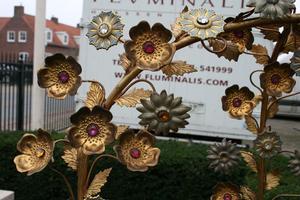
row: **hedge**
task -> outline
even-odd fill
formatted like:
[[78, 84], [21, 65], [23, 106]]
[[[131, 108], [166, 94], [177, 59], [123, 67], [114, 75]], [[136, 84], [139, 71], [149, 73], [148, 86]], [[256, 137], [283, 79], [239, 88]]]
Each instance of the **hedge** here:
[[[125, 167], [116, 161], [109, 158], [104, 158], [96, 167], [95, 173], [106, 168], [112, 167], [112, 171], [108, 181], [102, 189], [101, 196], [106, 199], [112, 200], [116, 199], [120, 200], [178, 200], [188, 199], [208, 200], [216, 183], [221, 181], [230, 182], [241, 185], [250, 184], [254, 189], [257, 184], [253, 174], [242, 161], [241, 166], [228, 176], [223, 176], [208, 169], [208, 161], [206, 158], [207, 145], [193, 144], [171, 141], [158, 141], [157, 145], [161, 150], [161, 156], [159, 164], [145, 173], [133, 172], [128, 171]], [[14, 157], [19, 154], [16, 149], [16, 144], [22, 134], [20, 133], [4, 133], [0, 135], [0, 188], [15, 191], [16, 200], [35, 200], [39, 199], [48, 200], [66, 200], [68, 195], [61, 177], [54, 173], [48, 168], [37, 174], [31, 176], [27, 176], [16, 171], [13, 161]], [[281, 157], [272, 163], [277, 169], [281, 171], [285, 178], [281, 182], [281, 186], [267, 194], [267, 199], [271, 199], [278, 192], [286, 193], [289, 192], [296, 192], [300, 193], [300, 180], [292, 175], [286, 167], [287, 162], [286, 158]], [[72, 183], [76, 183], [76, 175], [72, 170], [68, 169], [60, 157], [63, 150], [63, 146], [58, 146], [54, 157], [56, 162], [52, 166], [66, 174]], [[63, 137], [61, 134], [54, 133], [52, 137], [59, 138]], [[112, 152], [110, 147], [107, 152]], [[251, 179], [245, 176], [250, 175]]]

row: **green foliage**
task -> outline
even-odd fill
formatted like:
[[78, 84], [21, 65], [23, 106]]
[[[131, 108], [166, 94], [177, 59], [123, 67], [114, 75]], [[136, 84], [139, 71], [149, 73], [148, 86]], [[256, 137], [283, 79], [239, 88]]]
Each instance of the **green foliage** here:
[[[111, 200], [117, 199], [128, 200], [149, 200], [177, 200], [188, 199], [207, 200], [212, 193], [212, 189], [217, 182], [223, 181], [243, 185], [248, 184], [254, 188], [256, 184], [255, 176], [241, 161], [241, 167], [237, 168], [230, 176], [223, 176], [214, 172], [208, 168], [208, 161], [206, 158], [207, 145], [189, 144], [172, 141], [159, 141], [157, 144], [161, 151], [161, 158], [159, 164], [155, 167], [144, 173], [128, 171], [125, 166], [110, 158], [105, 158], [98, 163], [94, 174], [104, 169], [111, 167], [113, 168], [107, 183], [102, 190], [102, 197]], [[19, 133], [9, 133], [5, 134], [0, 134], [0, 189], [15, 190], [16, 200], [35, 200], [39, 199], [48, 200], [65, 200], [69, 197], [63, 181], [61, 177], [51, 171], [48, 167], [40, 173], [29, 176], [17, 172], [13, 161], [14, 157], [19, 154], [16, 149], [16, 144], [23, 134]], [[270, 199], [279, 193], [287, 193], [300, 191], [300, 180], [293, 176], [287, 169], [287, 159], [281, 157], [274, 160], [272, 165], [281, 171], [284, 177], [281, 182], [281, 186], [267, 193], [266, 200]], [[55, 163], [50, 165], [66, 174], [74, 186], [75, 191], [76, 179], [76, 174], [72, 170], [67, 169], [66, 165], [60, 157], [64, 148], [60, 145], [56, 148], [55, 159]], [[53, 138], [64, 138], [62, 134], [53, 133]], [[113, 153], [112, 149], [108, 148], [108, 153]], [[252, 178], [244, 178], [249, 174]]]

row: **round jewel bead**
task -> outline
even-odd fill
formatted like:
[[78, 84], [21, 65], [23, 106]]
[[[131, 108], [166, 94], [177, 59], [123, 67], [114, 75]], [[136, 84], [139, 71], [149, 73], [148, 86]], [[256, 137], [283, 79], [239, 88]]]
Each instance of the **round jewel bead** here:
[[94, 137], [98, 135], [99, 131], [99, 127], [95, 124], [90, 124], [87, 128], [87, 132], [90, 137]]
[[243, 38], [244, 36], [244, 32], [240, 30], [237, 30], [233, 32], [236, 37], [239, 38]]
[[158, 118], [161, 120], [159, 121], [166, 122], [170, 120], [170, 116], [169, 112], [165, 111], [160, 111], [158, 114]]
[[61, 71], [58, 75], [58, 78], [61, 83], [67, 83], [68, 82], [70, 78], [69, 74], [65, 71]]
[[104, 23], [100, 25], [99, 28], [99, 33], [102, 35], [104, 35], [108, 33], [109, 31], [109, 26], [106, 24]]
[[141, 151], [140, 150], [136, 148], [132, 148], [130, 151], [130, 156], [135, 159], [141, 158], [140, 157], [141, 155]]
[[223, 198], [225, 200], [232, 200], [232, 196], [229, 194], [225, 194]]
[[272, 148], [272, 144], [270, 143], [265, 143], [264, 147], [265, 147], [266, 150], [271, 150]]
[[143, 51], [148, 54], [152, 54], [155, 50], [155, 46], [154, 45], [151, 41], [148, 41], [144, 43], [143, 46]]
[[281, 79], [281, 77], [277, 74], [273, 75], [271, 78], [271, 82], [274, 84], [279, 84]]
[[201, 25], [207, 25], [209, 23], [209, 19], [208, 18], [204, 16], [201, 16], [197, 18], [197, 23], [199, 23]]
[[242, 100], [238, 98], [235, 98], [232, 103], [234, 107], [240, 107], [242, 104]]

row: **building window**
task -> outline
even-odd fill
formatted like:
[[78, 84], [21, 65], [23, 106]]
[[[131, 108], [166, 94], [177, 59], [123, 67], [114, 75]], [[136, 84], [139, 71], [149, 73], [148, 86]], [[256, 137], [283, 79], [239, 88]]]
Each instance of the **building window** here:
[[27, 42], [27, 32], [25, 31], [19, 31], [18, 37], [18, 41], [21, 43], [23, 43]]
[[15, 31], [8, 31], [7, 34], [7, 42], [15, 42]]
[[29, 57], [29, 53], [27, 52], [19, 52], [19, 61], [24, 61], [22, 62], [28, 61]]
[[63, 43], [64, 45], [68, 45], [68, 42], [69, 38], [67, 34], [64, 34], [63, 39]]
[[48, 42], [52, 42], [52, 31], [47, 31], [46, 34], [46, 41]]

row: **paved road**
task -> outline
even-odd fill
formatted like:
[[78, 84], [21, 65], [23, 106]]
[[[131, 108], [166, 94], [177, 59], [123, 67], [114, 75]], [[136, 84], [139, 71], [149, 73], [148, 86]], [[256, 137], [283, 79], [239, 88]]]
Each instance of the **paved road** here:
[[283, 149], [286, 150], [295, 151], [293, 150], [298, 149], [300, 152], [300, 118], [298, 121], [294, 120], [286, 119], [271, 119], [267, 122], [272, 126], [272, 130], [277, 132], [280, 136], [282, 141], [283, 141]]

